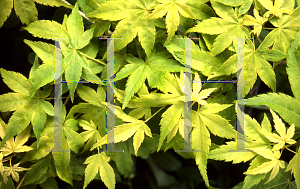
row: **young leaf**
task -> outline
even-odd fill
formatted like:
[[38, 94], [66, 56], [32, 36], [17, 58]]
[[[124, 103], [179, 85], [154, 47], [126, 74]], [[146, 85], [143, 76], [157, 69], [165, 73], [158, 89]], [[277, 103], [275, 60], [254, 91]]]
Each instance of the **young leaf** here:
[[3, 175], [3, 179], [5, 184], [7, 184], [8, 178], [6, 177], [9, 177], [11, 175], [13, 179], [17, 182], [19, 182], [19, 174], [18, 172], [24, 171], [29, 169], [27, 168], [19, 167], [20, 162], [16, 164], [13, 164], [15, 165], [9, 167], [5, 166], [4, 167], [4, 171], [5, 171]]
[[133, 95], [141, 88], [143, 83], [144, 84], [146, 77], [150, 86], [150, 87], [159, 89], [162, 91], [166, 92], [166, 86], [165, 71], [169, 72], [173, 72], [181, 70], [182, 66], [174, 60], [169, 59], [170, 55], [163, 53], [156, 53], [151, 55], [151, 57], [145, 61], [141, 59], [134, 57], [127, 57], [126, 59], [130, 64], [125, 65], [125, 67], [118, 72], [115, 79], [116, 81], [129, 76], [126, 86], [125, 91], [125, 96], [123, 104], [122, 109], [124, 109]]
[[168, 35], [168, 37], [164, 44], [165, 47], [171, 40], [178, 28], [180, 19], [179, 14], [179, 13], [183, 16], [189, 18], [193, 18], [195, 17], [189, 6], [185, 4], [187, 2], [184, 0], [173, 1], [167, 0], [158, 0], [158, 2], [163, 4], [161, 4], [155, 7], [154, 11], [146, 18], [149, 19], [155, 19], [160, 18], [166, 15], [166, 23]]
[[232, 7], [227, 6], [215, 1], [211, 1], [213, 7], [216, 12], [221, 18], [212, 17], [201, 22], [194, 27], [186, 31], [186, 33], [195, 32], [214, 35], [216, 34], [220, 34], [215, 40], [211, 52], [214, 56], [222, 52], [228, 47], [236, 40], [232, 39], [233, 38], [241, 38], [250, 37], [249, 32], [247, 28], [245, 27], [241, 27], [241, 24], [242, 20], [238, 18], [234, 17], [236, 16], [232, 8]]
[[84, 164], [88, 164], [85, 170], [85, 179], [83, 188], [85, 189], [89, 183], [93, 180], [97, 173], [99, 173], [101, 178], [104, 183], [108, 188], [109, 189], [114, 189], [115, 187], [115, 176], [113, 168], [108, 163], [110, 159], [104, 152], [102, 152], [89, 157], [88, 157], [84, 163]]
[[283, 6], [284, 0], [275, 0], [274, 5], [273, 7], [273, 2], [272, 4], [271, 0], [257, 0], [268, 10], [265, 14], [267, 18], [270, 14], [272, 14], [276, 16], [281, 18], [282, 17], [282, 13], [284, 13], [288, 14], [292, 11], [289, 9], [285, 8], [281, 8], [282, 4]]
[[262, 47], [260, 48], [265, 49], [273, 45], [272, 48], [280, 51], [284, 53], [287, 53], [289, 47], [291, 42], [295, 37], [297, 33], [300, 29], [299, 23], [300, 19], [300, 7], [298, 7], [292, 11], [285, 19], [280, 19], [279, 22], [275, 22], [275, 23], [279, 24], [275, 26], [278, 28], [272, 30], [265, 38], [261, 45]]
[[[277, 50], [271, 49], [273, 50], [265, 50], [261, 44], [256, 50], [253, 42], [248, 39], [246, 41], [247, 45], [245, 47], [245, 63], [244, 67], [245, 83], [244, 95], [248, 94], [248, 93], [253, 86], [256, 80], [257, 73], [262, 80], [262, 81], [274, 91], [276, 91], [276, 85], [275, 74], [270, 64], [267, 60], [273, 61], [277, 61], [281, 60], [287, 56], [285, 54]], [[226, 75], [231, 74], [236, 72], [237, 53], [228, 59], [214, 74], [216, 76], [226, 74]]]
[[149, 15], [148, 11], [152, 9], [155, 5], [154, 0], [147, 1], [145, 0], [140, 1], [136, 0], [130, 1], [128, 2], [123, 0], [121, 1], [108, 1], [93, 12], [90, 13], [86, 16], [93, 17], [113, 21], [117, 20], [121, 20], [118, 24], [115, 31], [113, 33], [112, 38], [123, 38], [116, 41], [115, 44], [115, 50], [117, 51], [122, 49], [129, 43], [138, 35], [138, 38], [140, 42], [148, 57], [150, 57], [154, 45], [155, 39], [155, 34], [156, 32], [154, 23], [150, 20], [145, 18]]

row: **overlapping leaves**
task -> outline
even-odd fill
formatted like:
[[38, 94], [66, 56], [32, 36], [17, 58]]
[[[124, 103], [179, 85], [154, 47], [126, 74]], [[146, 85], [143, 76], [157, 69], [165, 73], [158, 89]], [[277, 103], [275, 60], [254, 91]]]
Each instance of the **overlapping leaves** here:
[[[62, 25], [54, 21], [40, 20], [32, 23], [23, 29], [25, 29], [32, 34], [37, 37], [57, 40], [61, 38], [60, 48], [64, 56], [61, 62], [62, 68], [60, 73], [65, 73], [65, 79], [70, 82], [67, 83], [70, 92], [71, 100], [74, 101], [74, 93], [78, 83], [73, 81], [79, 81], [82, 75], [92, 75], [96, 73], [91, 70], [91, 65], [95, 62], [102, 64], [105, 64], [100, 61], [94, 59], [98, 51], [97, 46], [89, 41], [93, 38], [94, 28], [89, 29], [84, 32], [83, 19], [79, 13], [78, 4], [76, 4], [71, 14], [64, 21]], [[53, 55], [53, 46], [40, 42], [36, 43], [27, 41], [27, 43], [37, 54], [44, 62], [52, 62], [50, 64], [39, 67], [35, 73], [35, 76], [31, 79], [34, 87], [31, 92], [31, 97], [35, 90], [47, 83], [51, 82], [54, 72], [54, 68], [55, 59]], [[94, 80], [100, 80], [97, 76], [93, 75]], [[39, 83], [41, 79], [43, 82]]]

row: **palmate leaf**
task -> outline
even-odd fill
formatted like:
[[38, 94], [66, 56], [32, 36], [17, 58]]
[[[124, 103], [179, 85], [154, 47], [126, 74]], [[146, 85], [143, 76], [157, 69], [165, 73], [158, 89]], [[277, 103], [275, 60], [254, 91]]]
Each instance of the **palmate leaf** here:
[[3, 24], [7, 18], [10, 14], [13, 6], [14, 4], [14, 9], [16, 13], [16, 14], [20, 19], [22, 23], [27, 25], [33, 22], [38, 20], [38, 13], [35, 5], [34, 2], [45, 5], [54, 6], [58, 7], [63, 6], [67, 8], [72, 8], [72, 5], [67, 4], [67, 3], [62, 0], [5, 0], [0, 2], [0, 9], [2, 10], [0, 16], [0, 26], [1, 28]]
[[126, 86], [125, 91], [125, 96], [123, 104], [121, 109], [124, 109], [133, 95], [141, 88], [143, 83], [144, 84], [146, 77], [150, 87], [159, 89], [162, 91], [166, 92], [166, 86], [165, 71], [170, 72], [180, 71], [184, 67], [174, 60], [168, 58], [172, 57], [166, 52], [161, 52], [152, 54], [150, 58], [145, 61], [141, 59], [134, 57], [127, 57], [126, 59], [130, 64], [125, 65], [125, 67], [119, 71], [116, 75], [115, 82], [128, 76], [129, 76]]
[[215, 1], [211, 1], [213, 7], [216, 12], [221, 18], [212, 17], [212, 18], [204, 20], [198, 24], [194, 27], [186, 31], [186, 33], [195, 32], [214, 35], [219, 34], [214, 43], [211, 52], [214, 56], [222, 52], [234, 42], [237, 40], [230, 38], [247, 38], [250, 36], [247, 28], [241, 25], [243, 18], [237, 16], [237, 12], [233, 11], [232, 7], [224, 5], [220, 3]]
[[[31, 85], [24, 76], [18, 73], [1, 69], [1, 74], [4, 79], [3, 80], [10, 88], [17, 93], [8, 93], [0, 96], [0, 102], [2, 105], [2, 111], [15, 111], [9, 120], [8, 125], [6, 130], [6, 134], [2, 141], [1, 146], [2, 147], [8, 139], [21, 132], [28, 126], [30, 122], [32, 123], [34, 132], [37, 137], [37, 141], [39, 141], [41, 131], [46, 123], [46, 113], [52, 116], [54, 111], [52, 104], [44, 100], [45, 96], [42, 91], [37, 91], [33, 97], [33, 98], [28, 100], [29, 94], [30, 89], [31, 91]], [[11, 99], [10, 98], [18, 100], [17, 102], [10, 104]]]
[[29, 169], [27, 168], [19, 167], [20, 162], [16, 164], [13, 164], [15, 165], [9, 167], [5, 166], [4, 167], [4, 171], [5, 171], [3, 175], [3, 179], [5, 184], [6, 184], [8, 180], [7, 176], [8, 177], [11, 175], [13, 179], [17, 182], [19, 182], [19, 173], [17, 172], [25, 171]]
[[[98, 49], [94, 44], [90, 43], [90, 41], [93, 36], [94, 28], [92, 28], [84, 32], [82, 16], [79, 13], [78, 5], [77, 3], [68, 18], [63, 22], [66, 22], [62, 25], [54, 21], [41, 20], [34, 22], [27, 27], [23, 28], [32, 34], [37, 37], [46, 38], [68, 38], [66, 39], [62, 39], [61, 46], [61, 50], [63, 53], [64, 57], [61, 62], [62, 66], [61, 72], [64, 73], [67, 81], [79, 81], [83, 71], [84, 72], [91, 73], [92, 72], [89, 61], [93, 60], [98, 63], [105, 64], [100, 61], [94, 59], [96, 56]], [[37, 54], [42, 57], [47, 53], [49, 53], [50, 47], [46, 48], [47, 45], [39, 43], [38, 44], [30, 43], [30, 45]], [[50, 76], [52, 72], [52, 77], [54, 72], [53, 68], [46, 70], [51, 67], [49, 66], [42, 66], [37, 74], [40, 72], [47, 70], [44, 83], [49, 82]], [[77, 82], [68, 82], [67, 84], [70, 91], [71, 100], [74, 101], [74, 93], [76, 88], [78, 84]], [[32, 80], [40, 79], [32, 77]], [[43, 50], [48, 50], [44, 53]], [[35, 88], [40, 86], [38, 84]], [[49, 28], [46, 31], [45, 28]], [[55, 60], [54, 58], [49, 60]], [[52, 54], [53, 57], [53, 51]]]
[[[147, 136], [152, 137], [152, 134], [150, 129], [145, 123], [145, 122], [134, 118], [126, 114], [122, 111], [120, 107], [114, 105], [115, 115], [124, 121], [130, 123], [121, 124], [123, 125], [118, 125], [115, 129], [108, 132], [100, 141], [93, 145], [94, 146], [90, 149], [91, 151], [97, 147], [98, 147], [104, 144], [110, 143], [113, 141], [116, 143], [127, 140], [132, 136], [134, 135], [133, 140], [133, 145], [135, 154], [137, 154], [137, 152], [144, 139], [144, 135], [146, 134]], [[106, 103], [106, 102], [104, 103], [108, 108], [112, 108], [112, 105]], [[108, 138], [109, 133], [113, 133], [113, 138]]]
[[[244, 62], [245, 60], [244, 70], [245, 82], [244, 95], [248, 94], [248, 93], [253, 86], [256, 80], [258, 74], [262, 81], [274, 91], [276, 91], [276, 85], [275, 74], [270, 63], [266, 60], [273, 61], [278, 61], [284, 59], [287, 55], [278, 50], [273, 50], [275, 49], [270, 50], [264, 49], [264, 45], [260, 45], [256, 50], [255, 46], [251, 40], [247, 39], [246, 41], [247, 45], [245, 45], [244, 54]], [[237, 53], [228, 58], [226, 62], [213, 74], [215, 76], [236, 73], [237, 69], [236, 67], [237, 57]]]
[[291, 125], [287, 131], [285, 126], [281, 119], [277, 116], [273, 110], [271, 108], [271, 113], [273, 117], [275, 125], [275, 128], [277, 132], [279, 135], [269, 132], [264, 132], [264, 135], [272, 142], [277, 143], [279, 143], [273, 146], [273, 151], [279, 150], [283, 148], [285, 144], [286, 143], [290, 144], [294, 144], [297, 142], [292, 139], [290, 139], [294, 136], [295, 132], [295, 128], [294, 124]]
[[83, 188], [86, 188], [88, 184], [92, 181], [97, 174], [98, 173], [99, 173], [101, 178], [104, 183], [108, 188], [109, 189], [114, 189], [115, 187], [115, 176], [113, 168], [111, 167], [109, 163], [110, 157], [106, 156], [107, 155], [103, 152], [102, 152], [89, 157], [88, 157], [84, 163], [84, 164], [88, 164], [85, 170], [85, 179]]
[[86, 142], [85, 146], [83, 150], [84, 151], [89, 149], [96, 143], [100, 141], [102, 137], [101, 136], [99, 132], [97, 127], [91, 119], [90, 123], [84, 120], [79, 120], [79, 126], [81, 126], [85, 131], [80, 133], [81, 137], [82, 137], [84, 142]]
[[293, 10], [290, 14], [291, 15], [284, 15], [282, 19], [274, 18], [270, 20], [273, 25], [278, 28], [272, 30], [265, 38], [261, 45], [262, 47], [260, 48], [264, 49], [269, 47], [272, 46], [272, 49], [280, 50], [282, 52], [286, 54], [290, 46], [291, 41], [295, 38], [296, 34], [300, 31], [300, 26], [299, 22], [300, 18], [300, 9], [298, 6], [297, 8]]
[[161, 4], [155, 7], [154, 11], [146, 18], [149, 19], [155, 19], [160, 18], [166, 15], [166, 23], [168, 35], [168, 37], [164, 44], [164, 46], [168, 44], [174, 35], [179, 25], [180, 19], [179, 13], [183, 16], [187, 18], [193, 18], [195, 17], [190, 7], [186, 4], [188, 2], [185, 0], [159, 0], [158, 2], [163, 4]]
[[281, 8], [284, 2], [284, 0], [275, 0], [274, 2], [274, 6], [271, 0], [257, 0], [268, 10], [265, 14], [267, 18], [270, 14], [274, 14], [273, 15], [281, 18], [282, 17], [282, 13], [286, 13], [288, 14], [292, 11], [289, 9], [285, 8]]
[[88, 14], [86, 16], [108, 20], [113, 21], [117, 20], [121, 20], [116, 27], [115, 31], [113, 33], [112, 38], [123, 38], [115, 41], [115, 50], [117, 51], [122, 49], [129, 43], [137, 36], [140, 42], [148, 57], [150, 57], [154, 45], [155, 39], [155, 35], [156, 31], [154, 23], [150, 20], [145, 18], [149, 15], [148, 11], [152, 9], [155, 5], [155, 1], [153, 0], [148, 1], [144, 0], [140, 1], [139, 0], [127, 1], [124, 0], [120, 1], [109, 1], [102, 5], [96, 10]]
[[266, 23], [264, 22], [268, 21], [268, 18], [264, 16], [265, 17], [260, 17], [259, 12], [255, 9], [253, 9], [253, 13], [254, 17], [253, 17], [249, 15], [245, 15], [244, 19], [242, 24], [248, 26], [254, 26], [254, 29], [250, 32], [257, 35], [258, 36], [260, 35], [262, 28], [262, 26]]
[[245, 99], [245, 104], [250, 106], [254, 106], [265, 105], [271, 108], [279, 114], [281, 118], [283, 118], [287, 123], [291, 125], [294, 123], [296, 127], [298, 126], [299, 128], [300, 114], [300, 105], [299, 101], [294, 98], [289, 96], [282, 93], [268, 93], [270, 94], [265, 94], [259, 95], [256, 97]]
[[279, 167], [284, 168], [285, 168], [285, 164], [284, 161], [280, 160], [279, 161], [280, 155], [281, 155], [279, 151], [274, 151], [274, 153], [272, 153], [272, 151], [267, 149], [257, 148], [251, 148], [254, 152], [264, 157], [265, 158], [272, 160], [264, 163], [263, 163], [257, 167], [247, 171], [243, 174], [254, 174], [252, 175], [267, 173], [271, 171], [272, 169], [272, 171], [269, 178], [266, 182], [267, 183], [274, 179], [279, 172]]
[[[300, 116], [300, 104], [299, 100], [287, 95], [286, 95], [282, 93], [271, 93], [267, 94], [259, 95], [256, 97], [250, 98], [245, 100], [245, 104], [248, 105], [256, 106], [261, 105], [266, 105], [271, 108], [275, 111], [290, 125], [295, 124], [296, 127], [299, 126]], [[292, 90], [296, 98], [299, 96], [298, 93], [298, 89], [295, 87], [299, 80], [297, 76], [300, 72], [298, 74], [297, 63], [298, 56], [296, 48], [297, 49], [300, 36], [300, 32], [296, 36], [294, 41], [293, 41], [291, 49], [289, 51], [289, 55], [287, 59], [287, 65], [294, 69], [287, 68], [287, 72], [291, 78], [290, 82], [295, 84], [292, 85]]]
[[[197, 45], [192, 41], [191, 42], [191, 67], [196, 70], [201, 71], [201, 73], [207, 76], [208, 76], [222, 65], [222, 62], [212, 54], [208, 52], [204, 51], [201, 51]], [[167, 49], [174, 57], [177, 60], [182, 64], [185, 65], [185, 53], [184, 55], [185, 49], [185, 40], [180, 39], [176, 39], [181, 37], [175, 35], [172, 39], [166, 46]]]
[[[26, 129], [19, 134], [14, 138], [13, 137], [8, 140], [0, 150], [2, 156], [7, 156], [13, 153], [27, 152], [33, 149], [34, 148], [24, 145], [27, 141], [29, 138], [31, 129], [30, 127], [26, 127], [28, 128]], [[6, 134], [6, 127], [7, 127], [3, 120], [0, 117], [0, 137], [3, 139]]]

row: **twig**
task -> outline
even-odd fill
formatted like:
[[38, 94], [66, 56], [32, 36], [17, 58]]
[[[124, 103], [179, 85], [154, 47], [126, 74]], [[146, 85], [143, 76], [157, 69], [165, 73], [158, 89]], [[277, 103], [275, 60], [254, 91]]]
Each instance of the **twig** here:
[[65, 107], [70, 99], [70, 93], [64, 103]]
[[26, 172], [23, 177], [21, 181], [19, 183], [16, 189], [19, 189], [25, 178], [27, 174], [27, 172]]
[[105, 66], [106, 64], [102, 62], [87, 55], [79, 51], [78, 51], [80, 54], [92, 60], [101, 64]]
[[162, 107], [149, 118], [144, 122], [146, 122], [156, 115], [157, 113], [163, 109], [166, 105], [165, 105]]

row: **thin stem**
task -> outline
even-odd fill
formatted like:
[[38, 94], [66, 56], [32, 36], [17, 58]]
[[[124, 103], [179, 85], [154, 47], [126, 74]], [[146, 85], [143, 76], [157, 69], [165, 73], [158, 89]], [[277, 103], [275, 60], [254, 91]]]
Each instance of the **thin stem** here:
[[165, 105], [162, 107], [149, 118], [144, 122], [146, 122], [156, 115], [157, 113], [163, 109], [166, 105]]
[[87, 55], [79, 51], [78, 51], [80, 54], [92, 60], [101, 64], [105, 66], [106, 64], [102, 62]]
[[[47, 100], [52, 100], [56, 98], [43, 98]], [[67, 97], [60, 97], [63, 99], [69, 98]]]
[[262, 42], [258, 36], [257, 35], [257, 39], [260, 44], [262, 44]]
[[286, 149], [296, 154], [298, 154], [292, 150], [291, 150], [287, 147], [285, 147]]
[[16, 154], [11, 154], [13, 155], [6, 158], [7, 159], [2, 160], [2, 162], [5, 162], [12, 159], [15, 155]]
[[262, 29], [265, 29], [272, 30], [277, 28], [272, 28], [262, 27]]
[[27, 174], [27, 172], [26, 172], [23, 177], [21, 181], [19, 183], [16, 189], [19, 189], [25, 178]]
[[65, 107], [70, 99], [70, 93], [64, 103]]

